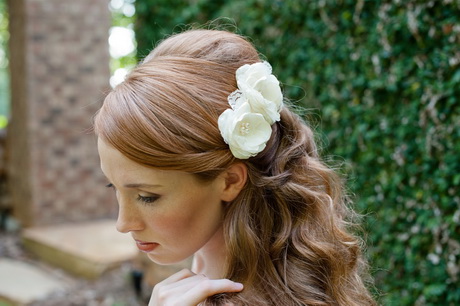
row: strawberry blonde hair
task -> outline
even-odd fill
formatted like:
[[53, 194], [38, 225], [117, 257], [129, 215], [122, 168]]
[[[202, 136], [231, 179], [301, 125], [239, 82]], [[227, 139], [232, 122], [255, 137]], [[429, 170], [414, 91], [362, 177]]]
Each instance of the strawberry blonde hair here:
[[95, 134], [127, 157], [140, 164], [154, 168], [189, 172], [204, 180], [211, 180], [235, 162], [244, 162], [248, 168], [248, 182], [237, 198], [226, 206], [224, 221], [224, 234], [228, 255], [225, 277], [245, 284], [244, 292], [236, 294], [221, 294], [206, 299], [205, 304], [215, 305], [228, 301], [238, 305], [375, 305], [374, 301], [363, 283], [363, 269], [365, 265], [361, 255], [362, 241], [350, 232], [353, 213], [348, 207], [341, 180], [336, 173], [322, 162], [318, 154], [312, 131], [300, 118], [285, 106], [281, 109], [281, 120], [272, 126], [273, 132], [265, 150], [248, 160], [237, 160], [231, 153], [218, 130], [217, 119], [228, 107], [227, 96], [237, 89], [235, 71], [243, 65], [261, 62], [259, 55], [253, 45], [239, 35], [224, 31], [210, 30], [192, 30], [169, 37], [161, 43], [127, 76], [126, 80], [109, 93], [95, 119]]

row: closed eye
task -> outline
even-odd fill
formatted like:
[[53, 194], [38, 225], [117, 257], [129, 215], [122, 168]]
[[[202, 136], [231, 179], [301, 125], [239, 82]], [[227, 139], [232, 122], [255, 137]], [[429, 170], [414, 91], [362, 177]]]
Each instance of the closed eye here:
[[146, 204], [150, 204], [154, 202], [159, 199], [159, 196], [146, 196], [138, 195], [137, 200], [142, 203]]

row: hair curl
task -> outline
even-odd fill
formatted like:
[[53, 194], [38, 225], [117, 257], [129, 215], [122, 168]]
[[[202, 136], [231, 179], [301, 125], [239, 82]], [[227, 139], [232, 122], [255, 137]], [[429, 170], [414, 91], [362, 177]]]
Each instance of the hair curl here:
[[[265, 150], [255, 157], [242, 161], [248, 166], [248, 182], [235, 201], [229, 204], [224, 219], [224, 233], [228, 254], [227, 271], [225, 277], [245, 284], [245, 290], [237, 294], [220, 294], [207, 299], [206, 304], [218, 304], [223, 301], [230, 301], [237, 305], [375, 305], [363, 282], [365, 263], [361, 255], [362, 241], [351, 233], [353, 212], [348, 207], [341, 180], [334, 171], [322, 162], [317, 151], [312, 130], [285, 105], [281, 112], [281, 120], [273, 125], [272, 136]], [[228, 107], [227, 96], [236, 89], [235, 71], [243, 65], [260, 61], [258, 53], [250, 43], [239, 35], [223, 31], [209, 30], [191, 30], [168, 38], [160, 44], [106, 98], [104, 104], [95, 118], [95, 130], [98, 136], [132, 160], [149, 167], [190, 172], [205, 180], [213, 178], [236, 161], [221, 136], [217, 126], [217, 118]]]

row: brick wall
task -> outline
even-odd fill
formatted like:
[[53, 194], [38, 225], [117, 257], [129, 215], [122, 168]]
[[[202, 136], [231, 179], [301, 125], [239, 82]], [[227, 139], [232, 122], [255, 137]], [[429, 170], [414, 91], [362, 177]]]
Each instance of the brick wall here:
[[8, 133], [9, 163], [9, 184], [15, 214], [23, 225], [42, 225], [85, 220], [113, 216], [116, 208], [113, 195], [104, 188], [106, 182], [100, 171], [94, 136], [87, 131], [91, 127], [92, 117], [101, 104], [104, 94], [108, 89], [109, 75], [108, 30], [111, 23], [107, 0], [9, 0], [10, 28], [10, 60], [12, 95], [12, 117]]

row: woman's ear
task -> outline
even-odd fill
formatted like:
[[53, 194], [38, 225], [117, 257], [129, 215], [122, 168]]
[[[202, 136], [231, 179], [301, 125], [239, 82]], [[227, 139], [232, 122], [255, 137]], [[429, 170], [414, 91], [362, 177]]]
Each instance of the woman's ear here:
[[247, 179], [248, 172], [247, 167], [244, 163], [239, 162], [233, 164], [222, 173], [223, 177], [225, 181], [225, 187], [222, 194], [221, 200], [227, 202], [233, 201], [238, 195], [244, 187], [246, 183]]

